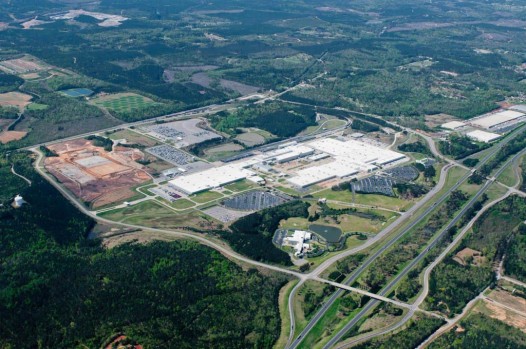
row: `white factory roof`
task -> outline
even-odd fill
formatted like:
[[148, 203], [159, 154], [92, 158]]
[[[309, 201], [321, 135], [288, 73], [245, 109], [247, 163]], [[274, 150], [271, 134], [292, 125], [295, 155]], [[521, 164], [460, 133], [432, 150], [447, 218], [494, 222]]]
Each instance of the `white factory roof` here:
[[192, 194], [222, 186], [226, 184], [250, 177], [255, 175], [255, 173], [243, 167], [244, 163], [237, 164], [231, 164], [208, 169], [203, 171], [177, 177], [169, 182], [172, 185], [188, 194]]
[[519, 112], [526, 113], [526, 105], [515, 105], [509, 108], [512, 110], [519, 111]]
[[475, 130], [466, 134], [466, 136], [467, 136], [477, 141], [488, 143], [492, 141], [501, 137], [501, 135], [494, 133], [479, 130]]
[[328, 138], [313, 141], [308, 143], [308, 145], [319, 150], [333, 155], [334, 161], [316, 166], [310, 167], [297, 171], [295, 176], [288, 179], [291, 184], [300, 187], [304, 187], [328, 180], [337, 177], [341, 178], [351, 176], [363, 172], [369, 172], [378, 167], [375, 165], [384, 165], [406, 157], [402, 154], [361, 142], [352, 140], [342, 141]]
[[471, 120], [471, 124], [485, 128], [491, 128], [504, 123], [509, 122], [524, 116], [525, 114], [517, 111], [511, 110], [507, 110], [492, 114], [488, 114]]
[[443, 128], [453, 130], [457, 129], [466, 125], [465, 123], [458, 121], [450, 121], [452, 122], [445, 123], [440, 126]]
[[302, 145], [291, 145], [284, 148], [281, 148], [271, 152], [264, 154], [266, 155], [266, 159], [271, 160], [275, 160], [279, 162], [285, 162], [292, 159], [295, 159], [313, 154], [315, 152], [312, 148]]

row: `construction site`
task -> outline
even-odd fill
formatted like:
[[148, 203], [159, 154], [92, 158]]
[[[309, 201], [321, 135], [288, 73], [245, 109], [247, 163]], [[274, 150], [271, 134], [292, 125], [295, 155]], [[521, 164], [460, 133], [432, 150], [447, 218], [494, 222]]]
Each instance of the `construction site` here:
[[45, 158], [45, 168], [54, 176], [69, 190], [84, 202], [89, 203], [91, 207], [96, 208], [128, 199], [137, 194], [130, 188], [149, 181], [151, 177], [144, 166], [136, 162], [145, 156], [139, 149], [116, 147], [110, 152], [106, 151], [101, 147], [94, 146], [91, 142], [85, 139], [77, 139], [49, 146], [49, 150], [58, 155]]

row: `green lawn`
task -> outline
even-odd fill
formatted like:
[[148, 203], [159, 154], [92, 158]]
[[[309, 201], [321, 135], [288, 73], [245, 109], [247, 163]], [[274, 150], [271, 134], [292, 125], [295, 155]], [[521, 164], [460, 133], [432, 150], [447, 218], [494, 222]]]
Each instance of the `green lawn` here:
[[200, 193], [190, 196], [189, 199], [195, 202], [200, 204], [209, 202], [223, 197], [221, 193], [213, 191], [208, 191]]
[[25, 108], [30, 111], [35, 111], [44, 110], [48, 108], [48, 105], [44, 104], [35, 103], [31, 103]]
[[224, 188], [229, 190], [233, 192], [239, 192], [258, 187], [257, 185], [253, 183], [246, 180], [241, 180], [224, 186]]
[[185, 199], [179, 199], [172, 203], [171, 202], [172, 207], [173, 207], [176, 209], [181, 210], [189, 208], [195, 206], [195, 205], [192, 201]]
[[[414, 201], [408, 201], [397, 198], [374, 194], [360, 194], [356, 193], [354, 203], [379, 207], [400, 211], [404, 211], [413, 205]], [[334, 191], [331, 189], [327, 189], [313, 194], [314, 197], [319, 198], [324, 198], [331, 200], [349, 203], [353, 203], [353, 194], [349, 191]]]

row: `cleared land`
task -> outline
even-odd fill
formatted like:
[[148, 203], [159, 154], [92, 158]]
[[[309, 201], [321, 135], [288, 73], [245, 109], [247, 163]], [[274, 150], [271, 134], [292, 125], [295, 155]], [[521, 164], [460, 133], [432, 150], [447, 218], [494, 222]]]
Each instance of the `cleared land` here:
[[0, 106], [5, 107], [14, 107], [18, 108], [21, 113], [24, 109], [32, 102], [29, 101], [33, 98], [30, 95], [18, 92], [9, 92], [0, 94]]
[[94, 146], [91, 142], [84, 139], [78, 139], [48, 146], [53, 151], [59, 156], [45, 158], [45, 167], [52, 174], [67, 188], [80, 199], [91, 204], [94, 209], [132, 197], [136, 194], [131, 188], [151, 179], [143, 166], [135, 161], [142, 159], [144, 155], [140, 150], [129, 148], [116, 148], [115, 151], [109, 152], [100, 147]]

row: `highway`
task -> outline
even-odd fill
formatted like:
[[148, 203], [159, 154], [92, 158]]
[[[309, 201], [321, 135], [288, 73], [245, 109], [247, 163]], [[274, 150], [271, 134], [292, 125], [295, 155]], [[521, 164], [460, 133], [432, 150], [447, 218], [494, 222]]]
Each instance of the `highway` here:
[[[392, 246], [408, 232], [425, 218], [447, 199], [452, 192], [460, 187], [469, 177], [473, 171], [467, 173], [452, 187], [415, 219], [406, 227], [373, 254], [368, 257], [342, 284], [349, 285], [353, 284], [361, 273], [373, 263], [375, 259]], [[326, 312], [338, 297], [345, 291], [338, 289], [322, 306], [294, 341], [287, 347], [291, 349], [297, 348], [302, 341], [308, 334], [320, 319], [324, 316]], [[500, 142], [494, 145], [480, 161], [474, 169], [478, 169], [482, 166], [505, 145], [519, 133], [526, 129], [526, 124], [515, 130], [507, 137]], [[336, 341], [331, 340], [328, 344], [334, 345], [356, 322], [354, 319], [345, 326], [345, 330]], [[363, 314], [361, 312], [354, 318], [361, 317], [370, 309], [376, 305], [376, 301], [372, 301], [366, 305]], [[418, 261], [410, 265], [413, 266], [427, 254], [428, 250], [436, 244], [435, 240], [430, 247], [423, 251], [424, 255], [417, 256]], [[397, 227], [392, 225], [387, 228], [392, 230]], [[292, 309], [291, 302], [289, 298], [289, 309]], [[476, 196], [477, 199], [482, 193], [479, 191]], [[487, 189], [488, 181], [483, 188]], [[460, 219], [455, 217], [455, 223]], [[467, 205], [461, 212], [465, 212]], [[291, 292], [291, 299], [295, 293]], [[295, 288], [299, 287], [300, 283], [297, 284]], [[383, 231], [379, 234], [385, 235]], [[326, 263], [331, 261], [327, 259]], [[322, 264], [316, 271], [322, 267]], [[291, 320], [291, 329], [293, 324]], [[325, 347], [330, 349], [330, 346]], [[422, 200], [421, 202], [427, 203]], [[333, 260], [330, 264], [334, 263]]]

